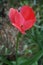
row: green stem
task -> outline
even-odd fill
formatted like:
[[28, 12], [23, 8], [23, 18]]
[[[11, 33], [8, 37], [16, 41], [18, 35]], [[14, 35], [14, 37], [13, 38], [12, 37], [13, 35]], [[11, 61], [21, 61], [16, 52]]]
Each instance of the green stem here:
[[18, 65], [18, 46], [19, 38], [21, 37], [21, 33], [19, 32], [17, 37], [16, 46], [16, 65]]
[[16, 49], [16, 65], [18, 64], [18, 42], [19, 38], [17, 37]]

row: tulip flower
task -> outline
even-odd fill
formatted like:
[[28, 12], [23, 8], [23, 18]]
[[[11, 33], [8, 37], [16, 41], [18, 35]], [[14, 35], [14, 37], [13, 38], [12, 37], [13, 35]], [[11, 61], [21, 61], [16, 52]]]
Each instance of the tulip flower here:
[[12, 25], [18, 29], [22, 34], [25, 34], [25, 31], [29, 30], [31, 27], [32, 29], [32, 27], [36, 21], [36, 19], [35, 14], [33, 10], [30, 6], [25, 5], [21, 7], [19, 12], [17, 9], [11, 8], [10, 9], [8, 15]]

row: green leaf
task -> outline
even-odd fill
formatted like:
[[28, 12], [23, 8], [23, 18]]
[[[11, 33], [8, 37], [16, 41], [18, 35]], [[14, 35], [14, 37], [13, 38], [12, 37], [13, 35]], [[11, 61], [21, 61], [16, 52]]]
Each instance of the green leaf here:
[[31, 65], [37, 61], [38, 61], [41, 56], [43, 55], [43, 51], [39, 51], [35, 56], [34, 54], [34, 57], [30, 59], [25, 60], [27, 61], [21, 63], [20, 65]]

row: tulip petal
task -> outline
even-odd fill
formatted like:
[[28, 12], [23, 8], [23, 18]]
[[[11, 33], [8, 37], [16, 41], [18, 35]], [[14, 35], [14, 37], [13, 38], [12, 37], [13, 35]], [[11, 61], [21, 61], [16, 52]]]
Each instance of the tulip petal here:
[[17, 12], [15, 16], [15, 23], [19, 26], [23, 25], [25, 21], [24, 17], [22, 16], [20, 12]]
[[27, 6], [22, 6], [20, 10], [21, 13], [25, 19], [25, 20], [34, 19], [35, 15], [34, 16], [34, 12], [32, 8], [26, 5]]
[[10, 8], [8, 15], [10, 20], [12, 24], [15, 23], [15, 15], [17, 11], [18, 10], [13, 9], [15, 8]]
[[33, 26], [35, 22], [34, 22], [36, 19], [36, 17], [34, 21], [34, 18], [33, 20], [29, 20], [25, 22], [23, 27], [24, 31], [28, 30]]
[[19, 29], [19, 30], [22, 34], [26, 34], [25, 33], [24, 29], [22, 29], [22, 26], [24, 26], [25, 20], [23, 16], [22, 16], [20, 12], [17, 12], [15, 16], [15, 24], [16, 26], [15, 27]]
[[22, 15], [21, 16], [21, 12], [20, 14], [16, 9], [11, 8], [9, 11], [8, 15], [12, 25], [18, 29], [19, 29], [19, 30], [23, 35], [25, 32], [21, 27], [24, 23], [25, 21]]

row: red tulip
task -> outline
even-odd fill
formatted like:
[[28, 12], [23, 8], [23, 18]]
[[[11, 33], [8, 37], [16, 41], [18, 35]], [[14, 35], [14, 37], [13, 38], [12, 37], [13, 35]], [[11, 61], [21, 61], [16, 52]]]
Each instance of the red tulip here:
[[12, 25], [19, 29], [20, 32], [24, 34], [25, 34], [25, 31], [31, 28], [34, 24], [36, 20], [36, 18], [34, 12], [32, 8], [28, 6], [22, 6], [19, 13], [18, 10], [13, 8], [10, 8], [8, 15], [10, 20], [12, 24]]

